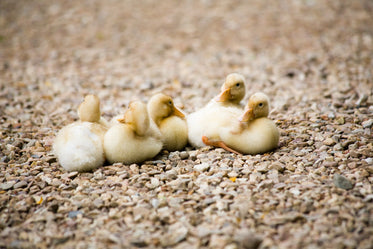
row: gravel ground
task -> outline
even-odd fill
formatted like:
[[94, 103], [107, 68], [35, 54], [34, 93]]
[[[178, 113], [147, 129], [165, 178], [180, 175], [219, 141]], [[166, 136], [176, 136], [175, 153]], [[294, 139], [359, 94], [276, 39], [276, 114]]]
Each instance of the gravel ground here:
[[[129, 248], [133, 247], [168, 248], [372, 248], [373, 242], [373, 27], [373, 4], [370, 0], [240, 1], [152, 1], [120, 0], [95, 1], [0, 0], [0, 124], [1, 130], [0, 171], [0, 248]], [[261, 90], [270, 96], [272, 109], [270, 116], [281, 130], [280, 146], [276, 151], [257, 156], [238, 156], [220, 149], [187, 147], [183, 152], [162, 151], [154, 160], [138, 165], [109, 164], [90, 173], [65, 172], [50, 151], [53, 138], [59, 129], [77, 119], [76, 109], [85, 94], [93, 93], [101, 97], [103, 117], [109, 118], [124, 111], [130, 101], [137, 99], [147, 101], [152, 94], [161, 91], [172, 96], [179, 107], [189, 114], [205, 104], [217, 93], [226, 75], [232, 72], [240, 72], [247, 78], [248, 95]]]

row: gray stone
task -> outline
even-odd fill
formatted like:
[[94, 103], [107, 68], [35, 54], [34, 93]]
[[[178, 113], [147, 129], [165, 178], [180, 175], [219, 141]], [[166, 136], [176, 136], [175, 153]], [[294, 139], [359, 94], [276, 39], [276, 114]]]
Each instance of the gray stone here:
[[353, 187], [352, 183], [345, 177], [341, 175], [338, 174], [334, 174], [333, 179], [334, 185], [339, 188], [341, 188], [347, 190], [352, 189]]

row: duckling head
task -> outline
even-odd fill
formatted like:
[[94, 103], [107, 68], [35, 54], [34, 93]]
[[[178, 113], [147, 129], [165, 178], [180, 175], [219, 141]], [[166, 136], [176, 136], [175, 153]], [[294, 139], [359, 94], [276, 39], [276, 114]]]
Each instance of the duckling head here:
[[148, 129], [150, 124], [149, 122], [149, 118], [146, 105], [143, 102], [139, 101], [133, 101], [135, 102], [131, 102], [128, 109], [125, 113], [123, 118], [118, 119], [119, 122], [122, 123], [129, 125], [137, 135], [142, 136], [146, 133]]
[[263, 93], [259, 92], [254, 94], [249, 98], [248, 104], [246, 106], [244, 114], [239, 118], [240, 122], [248, 122], [257, 118], [263, 117], [267, 117], [269, 113], [269, 99], [267, 95]]
[[100, 101], [98, 97], [94, 95], [89, 95], [85, 96], [84, 101], [79, 105], [78, 110], [78, 115], [80, 119], [80, 121], [85, 122], [99, 122], [101, 116], [100, 109]]
[[148, 111], [150, 116], [158, 126], [162, 120], [166, 118], [174, 115], [183, 118], [186, 116], [174, 105], [174, 103], [171, 97], [162, 93], [158, 93], [151, 98], [148, 103]]
[[220, 94], [214, 99], [218, 102], [228, 102], [237, 103], [237, 104], [244, 98], [246, 89], [245, 88], [245, 80], [243, 75], [236, 73], [231, 73], [226, 77], [225, 82], [221, 88]]

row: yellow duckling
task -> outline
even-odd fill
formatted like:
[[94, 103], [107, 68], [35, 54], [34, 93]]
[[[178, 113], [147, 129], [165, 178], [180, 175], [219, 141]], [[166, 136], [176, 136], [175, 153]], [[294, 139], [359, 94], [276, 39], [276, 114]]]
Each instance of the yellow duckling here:
[[103, 146], [102, 144], [104, 135], [107, 129], [105, 126], [100, 123], [102, 119], [100, 112], [100, 102], [97, 96], [91, 95], [87, 95], [84, 100], [80, 105], [78, 109], [79, 121], [73, 123], [62, 128], [58, 133], [53, 144], [53, 150], [58, 159], [60, 164], [65, 170], [72, 171], [88, 171], [102, 166], [105, 160], [104, 155]]
[[241, 101], [245, 96], [246, 91], [245, 86], [245, 79], [243, 75], [236, 73], [232, 73], [227, 76], [223, 85], [222, 85], [220, 94], [210, 101], [209, 105], [213, 104], [218, 103], [223, 106], [228, 107], [232, 107], [241, 108], [240, 103]]
[[269, 111], [269, 98], [263, 93], [256, 93], [251, 96], [243, 114], [235, 124], [231, 127], [228, 126], [222, 127], [219, 133], [220, 141], [212, 141], [208, 136], [204, 136], [203, 140], [206, 145], [221, 147], [237, 154], [255, 154], [267, 152], [277, 148], [279, 140], [279, 132], [273, 121], [267, 118]]
[[244, 98], [246, 90], [245, 89], [245, 79], [241, 74], [233, 73], [227, 76], [221, 90], [220, 94], [213, 99], [203, 108], [187, 116], [188, 132], [188, 139], [190, 144], [195, 147], [204, 147], [205, 145], [202, 140], [202, 136], [206, 136], [210, 138], [219, 138], [218, 134], [220, 127], [230, 125], [233, 119], [236, 119], [241, 114], [242, 110], [239, 102]]
[[150, 116], [159, 129], [162, 135], [163, 144], [163, 148], [169, 151], [174, 151], [183, 149], [186, 145], [188, 141], [188, 137], [187, 126], [184, 114], [180, 110], [176, 108], [173, 101], [171, 97], [166, 95], [162, 93], [158, 93], [152, 97], [149, 101], [147, 106], [148, 112]]
[[107, 159], [110, 163], [121, 162], [126, 164], [139, 163], [145, 160], [152, 158], [158, 154], [162, 148], [163, 144], [162, 144], [160, 131], [150, 126], [150, 119], [148, 114], [146, 105], [142, 102], [136, 101], [130, 104], [128, 109], [124, 115], [124, 118], [118, 120], [120, 124], [116, 124], [107, 131], [104, 137], [104, 151]]

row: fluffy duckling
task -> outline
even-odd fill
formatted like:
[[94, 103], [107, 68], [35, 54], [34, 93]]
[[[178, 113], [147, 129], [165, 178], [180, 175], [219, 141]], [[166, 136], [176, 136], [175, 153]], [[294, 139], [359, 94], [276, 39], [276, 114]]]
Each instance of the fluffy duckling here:
[[162, 135], [163, 144], [163, 148], [169, 151], [174, 151], [183, 149], [186, 145], [188, 141], [188, 137], [187, 126], [184, 114], [180, 110], [176, 108], [173, 101], [171, 97], [166, 95], [162, 93], [158, 93], [152, 97], [149, 101], [147, 106], [148, 112], [150, 116], [159, 129]]
[[279, 140], [279, 132], [273, 121], [267, 118], [269, 111], [269, 98], [263, 93], [256, 93], [251, 96], [243, 114], [240, 117], [233, 127], [222, 127], [219, 134], [221, 141], [212, 141], [208, 136], [204, 136], [203, 140], [206, 145], [221, 147], [237, 154], [255, 154], [267, 152], [277, 148]]
[[241, 74], [233, 73], [227, 76], [225, 81], [221, 88], [220, 94], [214, 98], [203, 108], [187, 116], [188, 134], [188, 139], [191, 145], [198, 148], [206, 146], [205, 145], [202, 140], [202, 136], [207, 136], [211, 138], [218, 138], [218, 134], [220, 127], [228, 125], [231, 123], [232, 119], [236, 119], [241, 113], [242, 109], [239, 102], [245, 97], [245, 79]]
[[124, 118], [118, 120], [120, 124], [116, 124], [107, 131], [104, 137], [104, 151], [107, 159], [110, 163], [121, 162], [126, 164], [139, 163], [145, 160], [152, 158], [158, 154], [162, 148], [163, 144], [162, 144], [160, 131], [150, 127], [150, 119], [148, 114], [146, 105], [142, 102], [136, 101], [130, 104], [128, 109], [124, 115]]
[[53, 150], [58, 159], [61, 166], [68, 171], [88, 171], [102, 166], [105, 160], [103, 148], [102, 144], [104, 135], [107, 129], [104, 125], [101, 124], [102, 120], [100, 112], [100, 102], [97, 96], [91, 95], [87, 95], [84, 100], [80, 105], [78, 109], [79, 121], [73, 123], [62, 128], [58, 133], [53, 144]]
[[232, 73], [227, 76], [223, 85], [222, 85], [220, 94], [210, 101], [209, 105], [216, 103], [218, 103], [223, 106], [230, 107], [228, 106], [235, 107], [241, 107], [240, 104], [241, 101], [245, 96], [246, 91], [245, 86], [245, 79], [243, 75], [236, 73]]

